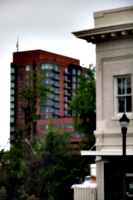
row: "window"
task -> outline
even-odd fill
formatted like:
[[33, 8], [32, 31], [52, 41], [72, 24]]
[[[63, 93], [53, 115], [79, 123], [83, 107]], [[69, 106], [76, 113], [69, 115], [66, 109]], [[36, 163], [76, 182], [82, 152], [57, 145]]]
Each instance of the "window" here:
[[59, 93], [58, 88], [54, 88], [54, 93], [58, 93], [57, 94]]
[[23, 74], [18, 74], [18, 78], [19, 80], [23, 79]]
[[53, 83], [53, 80], [49, 79], [47, 79], [43, 81], [44, 86], [45, 85], [49, 85], [49, 84], [53, 85], [54, 81]]
[[50, 125], [40, 125], [40, 130], [48, 130], [49, 126]]
[[53, 112], [53, 108], [47, 107], [41, 107], [40, 110], [41, 114], [43, 112]]
[[54, 107], [59, 107], [58, 102], [54, 102]]
[[11, 96], [11, 102], [14, 102], [15, 101], [15, 97], [13, 96]]
[[68, 68], [65, 68], [65, 73], [68, 74], [69, 74]]
[[48, 98], [54, 99], [52, 98], [54, 98], [54, 94], [49, 93], [47, 94]]
[[53, 124], [52, 126], [54, 130], [55, 129], [57, 128], [57, 124]]
[[22, 116], [18, 116], [18, 121], [22, 121], [23, 117], [22, 119]]
[[11, 88], [14, 88], [15, 87], [15, 83], [13, 82], [11, 82]]
[[10, 132], [14, 132], [15, 130], [15, 128], [14, 127], [10, 127]]
[[15, 68], [13, 67], [11, 67], [11, 73], [15, 73]]
[[54, 70], [57, 71], [58, 71], [58, 66], [56, 65], [54, 65]]
[[40, 119], [49, 119], [50, 117], [50, 115], [40, 115]]
[[31, 74], [25, 74], [25, 78], [28, 79], [29, 79], [30, 75]]
[[22, 109], [18, 109], [18, 114], [22, 114]]
[[68, 104], [66, 102], [65, 104], [65, 109], [69, 108], [68, 107]]
[[26, 71], [30, 71], [31, 70], [31, 66], [30, 65], [26, 65], [25, 69]]
[[54, 85], [56, 86], [60, 86], [58, 84], [58, 81], [54, 81]]
[[14, 116], [15, 112], [14, 114], [14, 110], [11, 110], [10, 113], [11, 116]]
[[75, 75], [76, 75], [76, 69], [72, 69], [72, 74]]
[[67, 76], [65, 76], [65, 81], [67, 82], [71, 82]]
[[59, 77], [58, 74], [54, 74], [54, 79], [57, 79], [58, 81]]
[[22, 96], [20, 95], [18, 95], [18, 100], [22, 100]]
[[52, 106], [53, 105], [53, 101], [44, 99], [41, 99], [41, 106]]
[[10, 117], [10, 123], [13, 123], [14, 121], [14, 117]]
[[46, 64], [41, 64], [40, 69], [43, 70], [52, 70], [53, 69], [53, 65], [48, 63], [44, 63]]
[[26, 80], [26, 85], [29, 86], [30, 85], [30, 81], [28, 80]]
[[23, 86], [23, 82], [22, 81], [18, 81], [18, 86]]
[[23, 66], [18, 66], [18, 71], [21, 72], [23, 71]]
[[76, 82], [76, 77], [72, 77], [72, 81], [75, 82]]
[[77, 71], [78, 75], [81, 75], [81, 70], [79, 70]]
[[68, 97], [66, 95], [65, 97], [65, 101], [69, 101]]
[[54, 95], [54, 99], [56, 100], [60, 100], [58, 98], [58, 95]]
[[13, 89], [11, 89], [11, 95], [14, 95], [15, 94], [15, 90]]
[[76, 89], [76, 84], [73, 83], [72, 85], [72, 89]]
[[22, 92], [22, 89], [24, 88], [18, 88], [18, 93]]
[[73, 128], [73, 124], [65, 124], [65, 128]]
[[54, 114], [58, 114], [58, 109], [54, 109]]
[[45, 73], [46, 77], [52, 78], [53, 77], [53, 73], [49, 71], [48, 71]]
[[14, 109], [15, 105], [14, 103], [11, 103], [10, 106], [11, 109]]
[[15, 81], [15, 75], [11, 75], [11, 81]]
[[22, 107], [23, 103], [22, 102], [18, 102], [18, 107]]
[[117, 89], [116, 93], [117, 105], [117, 112], [119, 113], [128, 112], [132, 112], [132, 97], [131, 82], [131, 77], [127, 76], [129, 77], [121, 77], [117, 78]]
[[40, 134], [40, 139], [43, 139], [44, 138], [44, 134]]

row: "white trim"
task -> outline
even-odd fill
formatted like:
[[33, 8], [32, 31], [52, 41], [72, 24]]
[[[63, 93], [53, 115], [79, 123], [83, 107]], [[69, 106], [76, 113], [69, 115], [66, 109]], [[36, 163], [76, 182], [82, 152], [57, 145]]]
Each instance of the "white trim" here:
[[[117, 121], [121, 118], [123, 113], [121, 113], [116, 116], [111, 116], [111, 120], [113, 121]], [[133, 120], [133, 113], [126, 113], [126, 114], [129, 119]]]
[[[80, 152], [82, 157], [83, 156], [122, 156], [123, 155], [122, 151], [118, 150], [111, 151], [107, 150], [109, 151], [92, 151], [86, 150], [81, 150]], [[133, 156], [133, 151], [127, 151], [126, 154], [128, 156]]]
[[[123, 96], [121, 97], [127, 96], [131, 96], [132, 98], [132, 90], [131, 90], [131, 94], [127, 94], [119, 95], [117, 94], [118, 86], [117, 82], [118, 78], [129, 78], [130, 76], [131, 80], [131, 87], [132, 89], [132, 75], [130, 74], [122, 74], [120, 75], [115, 75], [113, 76], [114, 82], [113, 80], [114, 84], [114, 96], [113, 100], [114, 106], [113, 104], [114, 112], [114, 116], [111, 117], [111, 120], [116, 120], [122, 116], [123, 112], [119, 113], [121, 112], [118, 112], [118, 103], [117, 98]], [[133, 109], [131, 108], [132, 111], [130, 112], [126, 112], [126, 115], [131, 116], [131, 120], [133, 117]]]
[[126, 177], [133, 177], [133, 173], [126, 173]]

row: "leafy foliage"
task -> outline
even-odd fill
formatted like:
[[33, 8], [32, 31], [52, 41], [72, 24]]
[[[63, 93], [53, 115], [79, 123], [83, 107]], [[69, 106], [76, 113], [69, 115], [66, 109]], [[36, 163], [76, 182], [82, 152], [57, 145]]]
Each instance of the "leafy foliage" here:
[[[25, 127], [21, 128], [17, 127], [15, 129], [15, 142], [9, 151], [5, 152], [1, 149], [0, 154], [0, 198], [7, 200], [57, 200], [61, 199], [65, 200], [69, 199], [69, 200], [73, 199], [73, 190], [70, 189], [70, 186], [75, 183], [76, 177], [82, 177], [89, 174], [89, 166], [88, 164], [93, 162], [93, 160], [89, 160], [81, 157], [80, 154], [76, 154], [71, 143], [71, 134], [64, 132], [60, 132], [59, 129], [53, 129], [52, 126], [52, 121], [51, 121], [48, 132], [44, 134], [46, 139], [42, 140], [35, 136], [31, 138], [28, 137], [33, 129], [33, 123], [37, 116], [37, 104], [40, 104], [41, 97], [47, 98], [47, 93], [51, 92], [49, 88], [43, 85], [43, 80], [40, 76], [35, 73], [31, 73], [31, 86], [26, 85], [21, 93], [23, 98], [23, 110], [25, 114]], [[84, 85], [86, 81], [82, 81], [83, 77], [81, 77], [81, 81]], [[25, 156], [25, 152], [28, 152], [28, 157]], [[85, 109], [81, 109], [81, 113]], [[85, 97], [84, 101], [88, 98]]]
[[79, 76], [78, 86], [74, 92], [75, 94], [70, 104], [70, 109], [72, 110], [74, 123], [75, 130], [76, 130], [82, 133], [85, 133], [88, 138], [91, 147], [93, 144], [95, 139], [94, 138], [93, 130], [94, 132], [96, 125], [96, 112], [95, 114], [96, 106], [96, 93], [95, 74], [95, 69], [91, 64], [87, 70], [86, 68], [86, 72], [85, 76], [83, 75]]
[[25, 122], [26, 124], [32, 122], [33, 122], [33, 120], [37, 119], [37, 105], [41, 104], [40, 103], [41, 98], [47, 98], [47, 94], [48, 92], [52, 92], [48, 86], [44, 84], [44, 80], [47, 78], [45, 76], [41, 76], [41, 75], [35, 72], [31, 72], [30, 75], [30, 79], [29, 79], [31, 84], [29, 85], [26, 84], [21, 93], [23, 100], [24, 104], [22, 108], [25, 114]]
[[[28, 174], [29, 178], [25, 186], [25, 190], [29, 195], [34, 194], [41, 200], [50, 199], [58, 200], [59, 199], [73, 199], [73, 191], [69, 188], [75, 181], [75, 177], [80, 176], [85, 177], [86, 173], [89, 174], [89, 169], [85, 159], [83, 161], [80, 155], [75, 155], [73, 147], [71, 144], [71, 135], [67, 133], [58, 131], [58, 129], [54, 130], [52, 128], [52, 121], [50, 127], [48, 131], [45, 135], [45, 140], [37, 139], [36, 143], [32, 144], [35, 153], [32, 153], [31, 160], [28, 167]], [[87, 172], [85, 171], [87, 168]]]
[[5, 187], [1, 187], [0, 190], [0, 200], [5, 200], [6, 196], [6, 191]]

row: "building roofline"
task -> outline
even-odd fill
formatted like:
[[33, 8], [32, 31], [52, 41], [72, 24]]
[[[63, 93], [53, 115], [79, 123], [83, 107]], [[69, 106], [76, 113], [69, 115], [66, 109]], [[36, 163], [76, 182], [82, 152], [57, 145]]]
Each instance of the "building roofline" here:
[[51, 52], [39, 49], [35, 49], [37, 50], [33, 50], [23, 51], [13, 52], [13, 63], [15, 62], [19, 62], [23, 60], [28, 61], [30, 60], [31, 61], [39, 59], [40, 60], [46, 59], [50, 59], [54, 61], [57, 61], [64, 62], [65, 59], [65, 62], [69, 62], [75, 64], [80, 65], [80, 60], [76, 58], [71, 57], [64, 55]]
[[133, 6], [129, 6], [127, 7], [123, 7], [112, 9], [100, 11], [97, 11], [93, 13], [93, 17], [95, 18], [99, 17], [103, 17], [105, 15], [103, 14], [109, 13], [120, 12], [121, 11], [132, 10], [133, 8]]
[[[74, 32], [71, 33], [76, 36], [78, 38], [86, 40], [88, 42], [97, 43], [104, 40], [109, 40], [114, 38], [112, 34], [111, 36], [112, 33], [116, 34], [117, 37], [125, 37], [130, 34], [131, 35], [133, 35], [133, 23], [125, 23], [127, 24], [114, 25], [110, 26], [102, 27], [91, 29], [85, 30]], [[125, 33], [123, 32], [124, 30], [125, 32]]]

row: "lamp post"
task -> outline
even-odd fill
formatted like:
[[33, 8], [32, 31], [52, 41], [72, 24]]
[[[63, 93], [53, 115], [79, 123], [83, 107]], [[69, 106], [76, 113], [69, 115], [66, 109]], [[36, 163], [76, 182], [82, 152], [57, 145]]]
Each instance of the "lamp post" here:
[[125, 113], [124, 113], [121, 119], [119, 120], [121, 129], [122, 130], [123, 140], [123, 200], [126, 200], [126, 174], [125, 176], [126, 170], [125, 171], [126, 162], [126, 136], [127, 130], [129, 123], [130, 120], [128, 119]]

